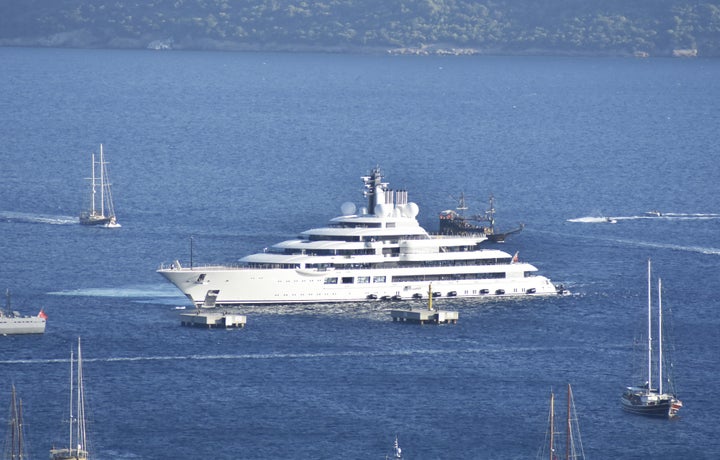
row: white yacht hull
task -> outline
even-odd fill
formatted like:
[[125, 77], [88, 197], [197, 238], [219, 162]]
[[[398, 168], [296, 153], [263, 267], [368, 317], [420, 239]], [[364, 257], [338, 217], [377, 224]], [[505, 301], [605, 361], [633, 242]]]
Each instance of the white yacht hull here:
[[169, 267], [162, 267], [157, 271], [176, 286], [197, 306], [212, 307], [216, 305], [322, 303], [333, 302], [355, 302], [382, 299], [398, 299], [427, 298], [429, 286], [435, 296], [462, 297], [544, 295], [558, 294], [558, 290], [547, 278], [533, 274], [538, 270], [532, 265], [520, 261], [517, 251], [513, 256], [503, 251], [479, 246], [488, 238], [484, 234], [461, 235], [432, 235], [422, 228], [416, 218], [420, 208], [408, 199], [407, 190], [391, 190], [376, 166], [369, 176], [362, 176], [368, 206], [359, 208], [349, 201], [340, 206], [342, 215], [334, 218], [325, 226], [304, 231], [296, 238], [283, 241], [258, 253], [242, 257], [237, 266], [197, 266], [183, 267], [178, 260]]
[[[359, 273], [355, 271], [319, 271], [296, 269], [252, 269], [214, 266], [197, 268], [160, 268], [159, 273], [181, 290], [196, 306], [255, 304], [282, 304], [368, 301], [397, 296], [406, 299], [421, 296], [427, 298], [428, 286], [431, 285], [433, 291], [443, 297], [451, 296], [460, 298], [473, 297], [542, 295], [556, 295], [558, 289], [544, 276], [525, 276], [521, 266], [515, 276], [498, 279], [466, 280], [444, 280], [401, 282], [391, 282], [392, 276], [410, 276], [421, 273], [415, 269], [403, 269], [401, 273], [384, 270], [370, 270]], [[326, 279], [330, 276], [337, 279], [337, 284], [326, 284]], [[387, 282], [382, 283], [372, 282], [375, 278], [384, 276]], [[358, 283], [358, 278], [369, 278], [369, 283]]]

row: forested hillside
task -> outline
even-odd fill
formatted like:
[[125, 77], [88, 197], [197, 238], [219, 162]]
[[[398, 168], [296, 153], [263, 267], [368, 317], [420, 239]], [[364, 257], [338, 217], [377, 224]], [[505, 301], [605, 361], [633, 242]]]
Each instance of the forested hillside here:
[[102, 0], [90, 1], [68, 0], [0, 0], [0, 46], [9, 46], [245, 50], [278, 50], [309, 51], [492, 54], [665, 55], [681, 50], [701, 56], [720, 56], [720, 1], [656, 0], [460, 0], [256, 0], [241, 1], [221, 0]]

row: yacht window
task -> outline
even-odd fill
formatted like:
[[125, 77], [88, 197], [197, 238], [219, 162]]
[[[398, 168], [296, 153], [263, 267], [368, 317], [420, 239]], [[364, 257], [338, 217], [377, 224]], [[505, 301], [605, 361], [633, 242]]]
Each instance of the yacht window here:
[[385, 283], [386, 281], [386, 277], [384, 276], [374, 276], [373, 278], [373, 282], [376, 283]]
[[354, 282], [354, 278], [352, 277], [343, 277], [342, 280], [342, 284], [353, 284]]
[[363, 277], [357, 277], [357, 283], [361, 284], [370, 283], [370, 277], [366, 276], [361, 276]]
[[326, 278], [325, 280], [325, 284], [337, 284], [338, 279], [335, 277], [331, 277], [333, 278]]

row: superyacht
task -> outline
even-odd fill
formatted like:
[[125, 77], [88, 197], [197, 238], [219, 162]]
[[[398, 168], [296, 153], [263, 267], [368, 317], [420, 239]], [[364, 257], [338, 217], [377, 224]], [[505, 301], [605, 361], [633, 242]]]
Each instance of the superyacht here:
[[419, 209], [416, 203], [408, 201], [408, 191], [390, 189], [377, 166], [370, 175], [362, 177], [367, 206], [359, 209], [351, 202], [341, 205], [341, 216], [333, 218], [327, 226], [303, 231], [298, 238], [277, 243], [263, 252], [244, 257], [235, 265], [184, 266], [177, 260], [169, 265], [161, 265], [158, 272], [183, 292], [197, 308], [249, 304], [281, 304], [418, 299], [429, 296], [428, 286], [432, 285], [433, 296], [447, 296], [456, 298], [554, 295], [564, 293], [564, 288], [555, 286], [547, 277], [536, 274], [537, 268], [503, 251], [480, 246], [488, 238], [482, 234], [452, 235], [432, 235], [422, 228], [416, 219]]

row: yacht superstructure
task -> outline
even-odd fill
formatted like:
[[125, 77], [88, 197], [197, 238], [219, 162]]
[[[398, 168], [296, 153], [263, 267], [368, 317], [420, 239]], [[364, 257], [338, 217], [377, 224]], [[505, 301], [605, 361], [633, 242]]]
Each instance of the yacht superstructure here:
[[416, 220], [419, 209], [415, 203], [408, 201], [408, 191], [392, 190], [383, 179], [380, 169], [375, 167], [370, 175], [362, 177], [368, 206], [359, 209], [351, 202], [341, 206], [342, 215], [331, 220], [327, 226], [304, 231], [298, 238], [280, 242], [263, 252], [243, 257], [237, 266], [182, 266], [177, 260], [169, 266], [161, 266], [158, 272], [176, 286], [198, 307], [212, 307], [218, 305], [314, 303], [319, 302], [354, 302], [381, 299], [405, 299], [427, 297], [428, 285], [432, 283], [433, 295], [457, 297], [554, 295], [560, 292], [547, 277], [536, 275], [537, 268], [501, 250], [480, 248], [481, 243], [487, 239], [484, 235], [430, 235]]

